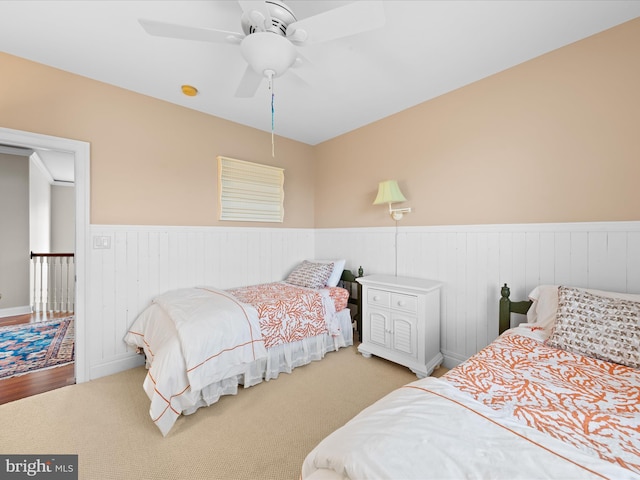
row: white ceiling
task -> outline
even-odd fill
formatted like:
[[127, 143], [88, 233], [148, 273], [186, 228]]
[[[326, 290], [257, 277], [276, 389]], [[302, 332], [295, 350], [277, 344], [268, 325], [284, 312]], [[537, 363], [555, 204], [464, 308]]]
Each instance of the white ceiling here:
[[[309, 84], [303, 84], [288, 72], [274, 81], [275, 134], [314, 145], [400, 111], [616, 25], [640, 16], [640, 1], [591, 0], [407, 1], [382, 1], [386, 19], [385, 27], [350, 37], [298, 48], [311, 65], [292, 69]], [[246, 65], [238, 46], [157, 37], [147, 34], [138, 22], [140, 18], [240, 32], [241, 8], [237, 1], [123, 1], [107, 0], [42, 1], [4, 0], [0, 2], [0, 50], [12, 54], [265, 131], [271, 130], [271, 96], [266, 79], [253, 98], [235, 98], [235, 92]], [[286, 3], [300, 19], [351, 3], [346, 1], [291, 0]], [[200, 91], [196, 97], [185, 97], [179, 89], [182, 84], [195, 85]]]
[[36, 159], [40, 161], [42, 166], [45, 168], [49, 175], [50, 183], [57, 185], [67, 185], [75, 183], [74, 160], [73, 154], [54, 150], [34, 149], [35, 154], [37, 155]]

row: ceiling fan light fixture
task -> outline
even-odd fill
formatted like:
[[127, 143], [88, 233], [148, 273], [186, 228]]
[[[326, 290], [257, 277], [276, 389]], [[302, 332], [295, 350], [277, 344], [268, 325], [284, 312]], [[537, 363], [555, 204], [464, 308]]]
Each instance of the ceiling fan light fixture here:
[[241, 43], [241, 51], [243, 56], [247, 62], [255, 72], [261, 75], [267, 75], [266, 72], [271, 70], [273, 76], [277, 77], [283, 74], [295, 63], [297, 55], [296, 49], [292, 43], [284, 37], [270, 32], [258, 32], [250, 34], [244, 38]]
[[[326, 42], [382, 27], [385, 22], [384, 8], [382, 0], [370, 1], [352, 1], [343, 6], [326, 9], [320, 13], [306, 17], [298, 21], [293, 11], [281, 0], [236, 0], [242, 11], [240, 21], [244, 34], [215, 28], [198, 27], [145, 19], [139, 19], [140, 26], [150, 35], [178, 39], [216, 43], [239, 44], [242, 56], [247, 63], [235, 94], [239, 98], [249, 98], [254, 96], [264, 78], [268, 79], [273, 96], [273, 79], [283, 75], [295, 64], [312, 64], [295, 47]], [[308, 83], [297, 74], [290, 72], [289, 76], [304, 84]], [[184, 95], [194, 96], [192, 91]], [[329, 4], [334, 2], [317, 2]]]

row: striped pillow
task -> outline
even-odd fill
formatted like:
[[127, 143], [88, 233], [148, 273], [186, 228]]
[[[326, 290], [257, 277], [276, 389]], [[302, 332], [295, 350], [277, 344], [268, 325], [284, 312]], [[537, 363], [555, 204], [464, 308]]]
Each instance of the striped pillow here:
[[316, 289], [325, 287], [334, 267], [334, 263], [313, 263], [305, 260], [300, 264], [290, 273], [285, 282], [293, 285]]
[[640, 302], [597, 295], [580, 289], [560, 286], [558, 290], [558, 308], [553, 332], [547, 341], [549, 346], [634, 368], [640, 368]]

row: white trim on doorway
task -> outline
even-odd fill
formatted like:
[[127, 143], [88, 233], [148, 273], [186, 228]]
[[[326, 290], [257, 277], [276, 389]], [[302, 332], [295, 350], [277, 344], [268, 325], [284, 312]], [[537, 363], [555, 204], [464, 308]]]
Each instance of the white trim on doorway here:
[[90, 145], [86, 142], [30, 132], [9, 129], [0, 127], [0, 144], [29, 148], [47, 149], [74, 154], [75, 182], [75, 216], [76, 220], [75, 247], [76, 281], [75, 316], [76, 320], [75, 371], [76, 383], [81, 383], [89, 380], [88, 376], [87, 333], [85, 313], [86, 309], [87, 252], [89, 235], [90, 195]]

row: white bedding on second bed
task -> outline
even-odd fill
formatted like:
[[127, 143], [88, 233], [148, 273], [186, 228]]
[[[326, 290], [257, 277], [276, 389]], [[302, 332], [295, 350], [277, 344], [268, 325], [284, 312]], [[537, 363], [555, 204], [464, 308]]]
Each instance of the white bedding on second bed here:
[[343, 427], [335, 431], [310, 453], [303, 464], [301, 478], [305, 480], [394, 479], [408, 480], [481, 478], [492, 479], [526, 480], [546, 478], [569, 479], [638, 479], [637, 475], [612, 463], [605, 461], [514, 420], [506, 413], [494, 410], [475, 400], [441, 378], [427, 377], [395, 391], [362, 412]]
[[304, 461], [301, 478], [305, 480], [370, 479], [376, 478], [411, 479], [447, 479], [470, 478], [528, 479], [541, 478], [584, 479], [599, 478], [622, 479], [640, 479], [640, 417], [638, 413], [640, 373], [637, 369], [554, 348], [545, 344], [548, 335], [538, 324], [527, 324], [507, 331], [491, 344], [441, 378], [428, 377], [399, 388], [365, 410], [320, 442]]

